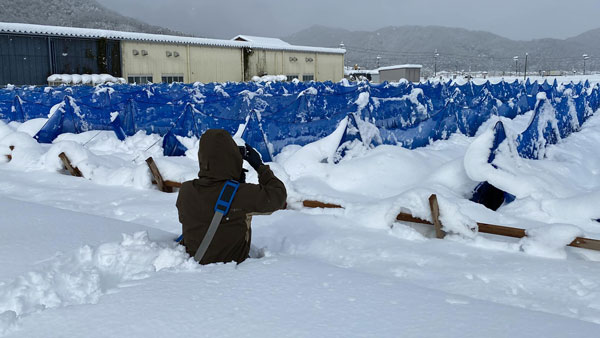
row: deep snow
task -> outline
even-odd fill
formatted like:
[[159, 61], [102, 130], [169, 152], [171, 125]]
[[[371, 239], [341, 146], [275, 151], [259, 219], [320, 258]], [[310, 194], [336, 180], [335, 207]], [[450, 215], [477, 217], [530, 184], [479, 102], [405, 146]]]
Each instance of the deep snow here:
[[[548, 337], [595, 336], [600, 324], [600, 253], [563, 246], [577, 235], [600, 239], [600, 207], [600, 155], [596, 149], [600, 139], [600, 114], [596, 113], [578, 132], [547, 148], [544, 160], [527, 160], [513, 156], [510, 141], [504, 144], [492, 167], [486, 163], [491, 128], [498, 119], [487, 121], [473, 139], [460, 135], [414, 150], [382, 145], [374, 149], [356, 147], [337, 165], [324, 160], [334, 155], [341, 131], [310, 145], [286, 147], [269, 165], [286, 184], [290, 209], [253, 218], [253, 245], [265, 251], [265, 257], [236, 264], [198, 266], [171, 240], [181, 232], [174, 203], [177, 195], [162, 193], [152, 186], [144, 159], [152, 155], [165, 178], [179, 182], [197, 176], [196, 139], [183, 140], [191, 150], [182, 158], [163, 158], [158, 136], [139, 133], [121, 143], [111, 132], [87, 132], [79, 135], [63, 134], [52, 145], [40, 145], [31, 138], [43, 123], [43, 119], [0, 126], [0, 336], [13, 337], [83, 336], [88, 337], [242, 336], [253, 337], [528, 337], [539, 335]], [[517, 200], [495, 212], [466, 200], [472, 188], [485, 179], [517, 195]], [[437, 193], [444, 225], [452, 234], [443, 240], [432, 239], [432, 228], [393, 221], [400, 210], [429, 220], [428, 196]], [[473, 233], [475, 221], [526, 228], [530, 238], [516, 240]], [[503, 121], [510, 139], [526, 128], [532, 113]], [[57, 155], [64, 151], [87, 179], [66, 176]], [[344, 205], [345, 209], [303, 209], [298, 203], [307, 198]], [[248, 179], [256, 182], [256, 173], [250, 168]]]

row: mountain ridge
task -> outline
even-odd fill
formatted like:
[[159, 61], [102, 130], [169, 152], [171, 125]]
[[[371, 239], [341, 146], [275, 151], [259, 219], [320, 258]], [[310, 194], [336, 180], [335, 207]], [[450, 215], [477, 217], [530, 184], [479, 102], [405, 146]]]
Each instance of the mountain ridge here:
[[0, 0], [0, 22], [8, 22], [34, 24], [58, 26], [101, 29], [147, 33], [177, 35], [184, 35], [183, 33], [158, 26], [153, 25], [119, 14], [115, 11], [104, 6], [93, 0], [21, 0], [17, 1], [7, 0]]
[[[526, 40], [512, 40], [490, 32], [432, 25], [426, 26], [387, 26], [374, 31], [354, 31], [320, 25], [315, 25], [281, 39], [294, 44], [309, 45], [324, 47], [339, 47], [342, 41], [347, 51], [346, 58], [348, 67], [355, 64], [365, 68], [377, 68], [377, 55], [381, 57], [379, 66], [384, 66], [407, 63], [416, 63], [424, 65], [424, 72], [433, 73], [434, 68], [451, 72], [468, 71], [508, 72], [523, 71], [526, 52], [528, 72], [556, 71], [583, 71], [583, 54], [587, 54], [591, 57], [586, 61], [586, 71], [600, 70], [600, 61], [596, 56], [600, 56], [600, 29], [594, 29], [566, 39], [549, 38]], [[519, 60], [515, 63], [514, 56], [519, 56]], [[436, 49], [438, 56], [434, 57]]]

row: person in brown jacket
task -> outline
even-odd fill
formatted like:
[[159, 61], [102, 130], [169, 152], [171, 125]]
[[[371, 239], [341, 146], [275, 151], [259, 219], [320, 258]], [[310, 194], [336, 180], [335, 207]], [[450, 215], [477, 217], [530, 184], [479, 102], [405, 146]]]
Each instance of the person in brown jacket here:
[[[183, 243], [188, 254], [194, 256], [208, 229], [215, 212], [214, 208], [222, 188], [227, 180], [233, 180], [241, 182], [228, 213], [222, 219], [212, 241], [200, 262], [202, 264], [234, 261], [241, 264], [248, 256], [251, 242], [251, 218], [253, 213], [269, 213], [283, 208], [286, 200], [286, 190], [284, 185], [262, 161], [257, 151], [246, 144], [245, 157], [229, 133], [224, 130], [212, 129], [206, 131], [201, 137], [198, 155], [200, 170], [197, 179], [184, 182], [179, 192], [176, 204], [183, 231]], [[259, 185], [244, 183], [244, 172], [242, 166], [244, 158], [258, 172]]]

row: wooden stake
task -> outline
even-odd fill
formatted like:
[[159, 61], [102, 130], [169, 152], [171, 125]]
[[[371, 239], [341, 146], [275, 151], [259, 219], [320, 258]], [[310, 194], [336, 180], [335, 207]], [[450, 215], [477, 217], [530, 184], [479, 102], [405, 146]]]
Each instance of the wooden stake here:
[[172, 188], [180, 188], [183, 183], [166, 180], [164, 180], [157, 166], [152, 157], [146, 158], [146, 162], [151, 172], [153, 178], [152, 183], [157, 184], [160, 191], [167, 192], [172, 192], [175, 190]]
[[434, 194], [430, 196], [429, 201], [431, 212], [434, 228], [435, 228], [436, 238], [440, 239], [444, 238], [446, 234], [445, 233], [442, 229], [442, 225], [439, 219], [439, 208], [437, 198], [438, 197]]
[[77, 167], [72, 166], [72, 165], [66, 154], [63, 152], [59, 154], [59, 157], [62, 161], [64, 166], [70, 173], [73, 176], [79, 177], [83, 177], [82, 173], [80, 171]]
[[165, 184], [161, 174], [156, 165], [152, 157], [146, 158], [146, 162], [150, 170], [154, 180], [158, 186], [159, 190], [165, 192], [173, 192], [173, 188], [166, 185]]

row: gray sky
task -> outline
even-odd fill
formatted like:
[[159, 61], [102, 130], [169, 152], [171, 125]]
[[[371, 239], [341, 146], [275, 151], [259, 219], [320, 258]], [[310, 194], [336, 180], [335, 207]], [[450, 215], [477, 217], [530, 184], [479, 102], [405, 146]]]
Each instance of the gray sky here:
[[126, 0], [96, 0], [101, 4], [124, 15], [130, 16], [152, 24], [202, 36], [228, 39], [240, 34], [279, 37], [288, 35], [316, 24], [353, 30], [364, 30], [371, 31], [387, 26], [418, 25], [437, 25], [487, 31], [516, 40], [528, 40], [538, 38], [565, 38], [575, 36], [588, 30], [600, 27], [600, 0], [594, 0]]

